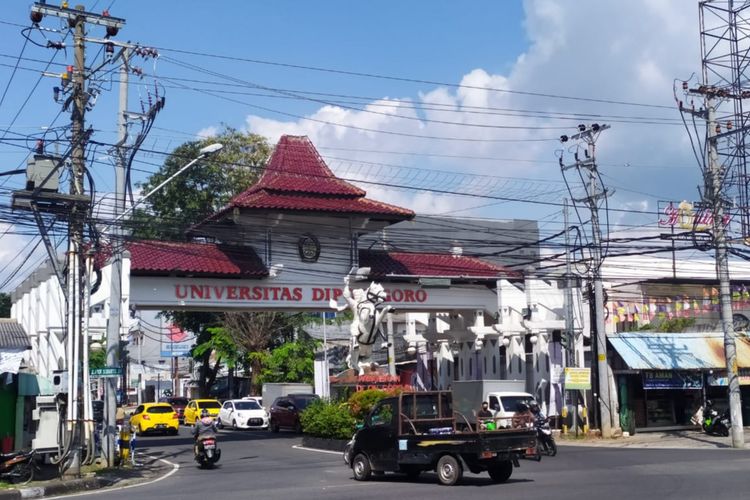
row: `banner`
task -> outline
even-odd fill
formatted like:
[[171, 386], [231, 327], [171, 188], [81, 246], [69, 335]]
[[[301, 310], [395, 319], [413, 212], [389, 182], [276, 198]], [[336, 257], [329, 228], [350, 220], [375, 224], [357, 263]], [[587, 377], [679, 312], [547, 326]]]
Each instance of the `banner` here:
[[703, 386], [703, 377], [701, 372], [675, 371], [644, 371], [642, 375], [643, 381], [643, 387], [646, 390], [661, 389], [701, 389]]

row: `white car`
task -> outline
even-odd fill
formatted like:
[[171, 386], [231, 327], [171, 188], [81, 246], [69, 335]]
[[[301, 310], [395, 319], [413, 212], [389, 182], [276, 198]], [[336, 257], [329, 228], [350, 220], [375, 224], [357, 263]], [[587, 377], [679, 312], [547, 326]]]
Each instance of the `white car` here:
[[263, 398], [260, 396], [248, 396], [241, 398], [244, 400], [249, 400], [257, 402], [262, 408], [263, 406]]
[[267, 429], [269, 424], [269, 418], [268, 414], [259, 403], [253, 400], [239, 399], [229, 400], [224, 402], [219, 413], [217, 423], [220, 428], [231, 427], [234, 429]]

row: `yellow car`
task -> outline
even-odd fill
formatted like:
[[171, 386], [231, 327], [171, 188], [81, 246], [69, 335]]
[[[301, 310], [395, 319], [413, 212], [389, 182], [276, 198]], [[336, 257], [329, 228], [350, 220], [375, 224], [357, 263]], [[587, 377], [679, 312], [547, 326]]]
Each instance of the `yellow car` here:
[[184, 413], [184, 421], [185, 425], [193, 425], [201, 418], [200, 416], [203, 409], [207, 410], [212, 418], [217, 419], [221, 406], [218, 400], [212, 399], [197, 399], [195, 400], [191, 400], [185, 408]]
[[139, 434], [144, 434], [150, 432], [162, 432], [177, 435], [179, 427], [179, 421], [177, 412], [167, 403], [144, 403], [136, 408], [130, 419], [130, 424], [133, 430]]

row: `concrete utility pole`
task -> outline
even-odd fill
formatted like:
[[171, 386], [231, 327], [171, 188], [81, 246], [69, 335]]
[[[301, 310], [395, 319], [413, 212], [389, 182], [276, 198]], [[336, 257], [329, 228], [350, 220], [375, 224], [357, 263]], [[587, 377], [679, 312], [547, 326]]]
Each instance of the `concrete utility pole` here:
[[722, 192], [722, 184], [723, 180], [722, 169], [718, 156], [715, 96], [709, 94], [706, 100], [707, 110], [707, 128], [708, 168], [706, 174], [709, 178], [706, 187], [707, 191], [706, 196], [713, 210], [713, 231], [715, 243], [716, 272], [719, 283], [720, 316], [724, 340], [724, 345], [728, 382], [729, 400], [732, 428], [731, 432], [733, 448], [744, 448], [744, 436], [740, 388], [736, 351], [735, 333], [731, 300], [730, 281], [728, 257], [728, 248], [724, 218], [725, 201]]
[[573, 309], [573, 298], [571, 278], [570, 246], [569, 229], [569, 215], [568, 198], [563, 200], [564, 229], [565, 231], [565, 246], [566, 250], [565, 254], [566, 272], [564, 301], [565, 323], [565, 332], [562, 334], [566, 336], [566, 341], [563, 343], [566, 350], [566, 366], [571, 367], [577, 366], [576, 355], [576, 342]]
[[[106, 356], [106, 366], [111, 367], [118, 366], [120, 359], [120, 352], [122, 305], [122, 256], [124, 240], [121, 225], [117, 223], [112, 230], [110, 244], [112, 251], [110, 286], [110, 298], [109, 319], [107, 325]], [[125, 171], [127, 159], [127, 143], [128, 135], [127, 119], [129, 72], [128, 64], [129, 50], [124, 48], [121, 55], [118, 122], [118, 132], [117, 153], [115, 169], [115, 197], [113, 205], [114, 218], [119, 217], [125, 210]], [[102, 437], [103, 452], [109, 467], [114, 466], [116, 461], [115, 452], [115, 442], [117, 437], [116, 416], [116, 404], [117, 378], [106, 378], [104, 433]]]
[[572, 168], [588, 170], [588, 183], [584, 185], [587, 196], [573, 201], [586, 203], [590, 211], [592, 230], [591, 259], [591, 275], [594, 291], [594, 308], [595, 314], [594, 323], [596, 335], [598, 386], [598, 400], [601, 418], [600, 424], [602, 437], [609, 438], [619, 433], [619, 418], [616, 394], [613, 390], [614, 380], [607, 356], [607, 350], [604, 296], [601, 269], [603, 259], [601, 230], [599, 220], [599, 200], [608, 196], [607, 190], [599, 191], [597, 166], [595, 159], [595, 143], [600, 133], [610, 127], [606, 125], [593, 124], [590, 128], [579, 124], [579, 132], [569, 137], [565, 135], [561, 136], [561, 143], [569, 140], [585, 142], [584, 159], [579, 159], [578, 153], [575, 153], [575, 163], [564, 166], [560, 157], [560, 164], [563, 172]]
[[[106, 27], [108, 36], [115, 36], [125, 20], [112, 17], [105, 11], [102, 15], [86, 12], [84, 6], [79, 5], [74, 8], [52, 6], [40, 1], [31, 7], [32, 22], [38, 23], [47, 15], [64, 19], [73, 30], [74, 58], [71, 79], [71, 144], [70, 153], [71, 173], [70, 198], [74, 201], [69, 211], [66, 292], [66, 334], [67, 338], [66, 353], [66, 364], [68, 378], [65, 429], [59, 460], [66, 476], [80, 476], [82, 461], [93, 462], [93, 436], [85, 430], [91, 413], [88, 380], [88, 358], [86, 354], [89, 346], [84, 343], [83, 318], [89, 312], [84, 309], [82, 287], [89, 285], [84, 273], [83, 257], [82, 253], [85, 221], [90, 205], [89, 199], [84, 202], [84, 175], [86, 167], [85, 152], [88, 135], [85, 126], [85, 113], [89, 102], [89, 95], [86, 86], [88, 75], [85, 61], [86, 35], [85, 29], [87, 23]], [[83, 454], [84, 446], [87, 452], [84, 460]]]

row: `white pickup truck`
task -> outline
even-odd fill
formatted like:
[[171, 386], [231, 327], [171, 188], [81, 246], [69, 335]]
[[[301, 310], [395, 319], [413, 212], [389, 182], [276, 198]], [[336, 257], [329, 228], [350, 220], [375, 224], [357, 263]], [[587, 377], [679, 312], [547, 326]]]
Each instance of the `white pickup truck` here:
[[521, 404], [528, 406], [535, 402], [534, 396], [525, 391], [525, 382], [518, 380], [478, 380], [474, 381], [454, 381], [452, 386], [454, 409], [466, 417], [472, 424], [476, 423], [476, 412], [480, 409], [482, 402], [487, 402], [498, 426], [506, 427], [510, 426], [511, 419]]

